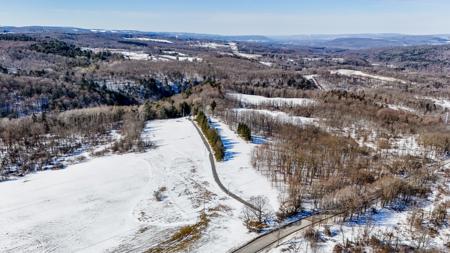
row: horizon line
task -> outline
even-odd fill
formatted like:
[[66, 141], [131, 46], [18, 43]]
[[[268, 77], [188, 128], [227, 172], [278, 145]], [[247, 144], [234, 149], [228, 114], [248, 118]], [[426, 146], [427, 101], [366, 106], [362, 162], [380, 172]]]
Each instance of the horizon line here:
[[436, 36], [443, 35], [450, 36], [450, 32], [446, 33], [420, 34], [407, 33], [397, 32], [378, 32], [356, 33], [327, 33], [307, 34], [305, 33], [277, 35], [250, 34], [229, 34], [211, 33], [195, 32], [155, 31], [148, 31], [133, 29], [122, 29], [100, 28], [96, 28], [76, 26], [69, 26], [47, 25], [27, 25], [23, 26], [5, 25], [0, 25], [0, 28], [17, 28], [52, 28], [73, 29], [77, 29], [88, 30], [91, 32], [103, 32], [101, 31], [110, 32], [125, 32], [148, 33], [157, 33], [178, 34], [207, 35], [212, 36], [233, 37], [257, 36], [270, 38], [283, 37], [306, 36], [344, 36], [367, 35], [393, 35], [416, 36]]

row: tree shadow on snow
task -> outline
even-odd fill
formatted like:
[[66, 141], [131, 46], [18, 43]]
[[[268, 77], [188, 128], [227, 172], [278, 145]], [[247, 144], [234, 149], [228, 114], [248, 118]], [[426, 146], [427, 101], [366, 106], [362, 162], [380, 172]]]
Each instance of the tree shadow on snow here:
[[221, 136], [222, 141], [225, 149], [224, 161], [228, 161], [233, 159], [238, 155], [241, 153], [233, 151], [232, 150], [235, 144], [237, 144], [237, 142], [231, 140], [231, 139]]
[[258, 145], [267, 143], [267, 141], [263, 136], [253, 135], [252, 138], [252, 142], [253, 144], [257, 144]]
[[224, 161], [229, 161], [233, 159], [238, 155], [241, 153], [233, 151], [232, 150], [234, 147], [238, 142], [231, 140], [233, 139], [228, 138], [222, 134], [223, 132], [223, 130], [218, 122], [210, 121], [210, 126], [217, 130], [218, 131], [225, 149]]

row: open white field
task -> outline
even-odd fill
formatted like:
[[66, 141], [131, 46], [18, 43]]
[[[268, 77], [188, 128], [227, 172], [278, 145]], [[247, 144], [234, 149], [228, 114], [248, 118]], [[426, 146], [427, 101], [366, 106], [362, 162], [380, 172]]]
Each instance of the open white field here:
[[[32, 174], [16, 180], [0, 183], [0, 252], [141, 252], [170, 237], [180, 226], [196, 223], [200, 212], [205, 208], [213, 208], [221, 204], [231, 208], [211, 219], [204, 236], [191, 248], [198, 252], [223, 252], [250, 239], [255, 235], [247, 233], [239, 217], [243, 205], [229, 198], [217, 187], [213, 179], [207, 151], [192, 124], [187, 119], [151, 121], [145, 129], [144, 138], [151, 138], [156, 144], [156, 148], [140, 154], [113, 155], [92, 160], [57, 171], [49, 171]], [[163, 187], [167, 188], [162, 193], [162, 200], [158, 201], [154, 196], [154, 192]]]
[[314, 104], [316, 102], [312, 99], [306, 98], [270, 98], [262, 96], [254, 95], [250, 95], [238, 93], [230, 93], [226, 95], [233, 100], [239, 101], [244, 104], [255, 105], [263, 105], [286, 106], [306, 106]]
[[382, 81], [391, 82], [395, 82], [406, 83], [406, 81], [395, 78], [377, 75], [368, 74], [361, 71], [358, 71], [346, 69], [341, 69], [334, 71], [330, 71], [331, 74], [337, 74], [345, 76], [357, 76], [375, 79]]
[[318, 122], [318, 119], [298, 116], [292, 116], [284, 112], [280, 111], [273, 111], [262, 109], [237, 108], [232, 110], [239, 114], [244, 115], [248, 114], [249, 115], [258, 114], [267, 116], [272, 118], [282, 123], [288, 123], [296, 125], [315, 124]]

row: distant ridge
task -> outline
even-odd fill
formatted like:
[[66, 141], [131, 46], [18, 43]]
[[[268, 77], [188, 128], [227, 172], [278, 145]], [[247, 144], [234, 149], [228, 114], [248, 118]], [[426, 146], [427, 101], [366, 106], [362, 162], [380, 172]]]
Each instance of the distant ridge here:
[[5, 33], [68, 33], [72, 34], [95, 33], [107, 33], [122, 34], [125, 36], [146, 36], [168, 38], [175, 38], [185, 40], [201, 40], [224, 41], [252, 42], [263, 43], [273, 43], [315, 47], [339, 48], [344, 49], [367, 49], [372, 48], [395, 47], [423, 45], [441, 45], [450, 44], [450, 35], [418, 35], [396, 34], [353, 34], [331, 35], [322, 34], [312, 35], [267, 36], [259, 35], [224, 35], [176, 32], [148, 32], [132, 30], [89, 29], [73, 27], [29, 26], [22, 27], [6, 26], [0, 26], [0, 32]]

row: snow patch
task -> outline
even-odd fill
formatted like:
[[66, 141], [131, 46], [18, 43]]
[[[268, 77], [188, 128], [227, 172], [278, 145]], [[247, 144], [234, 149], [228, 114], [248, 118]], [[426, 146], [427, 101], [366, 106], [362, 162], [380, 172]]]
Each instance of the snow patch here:
[[410, 112], [412, 113], [416, 113], [416, 110], [412, 108], [405, 106], [402, 105], [388, 104], [388, 108], [395, 110], [402, 111]]
[[262, 55], [252, 54], [248, 54], [239, 52], [239, 50], [237, 44], [233, 42], [232, 41], [229, 45], [234, 55], [251, 60], [256, 60], [262, 57]]
[[406, 81], [395, 78], [377, 75], [368, 74], [361, 71], [352, 70], [346, 69], [338, 69], [340, 70], [334, 70], [329, 72], [332, 74], [336, 74], [346, 76], [357, 76], [375, 79], [388, 82], [399, 82], [404, 84], [408, 83]]
[[284, 112], [278, 111], [263, 110], [259, 109], [255, 109], [237, 108], [238, 109], [233, 109], [233, 111], [239, 114], [248, 113], [255, 113], [260, 114], [271, 117], [275, 119], [280, 122], [293, 124], [295, 125], [316, 124], [318, 120], [314, 118], [310, 118], [298, 116], [292, 116]]
[[226, 48], [230, 47], [228, 45], [216, 43], [211, 42], [209, 43], [203, 43], [195, 44], [194, 46], [202, 48], [208, 48], [215, 49], [222, 48]]
[[143, 37], [138, 37], [136, 38], [125, 38], [123, 39], [130, 40], [140, 41], [155, 42], [160, 43], [173, 44], [173, 42], [168, 40], [162, 39], [158, 39]]
[[438, 99], [432, 98], [431, 100], [437, 105], [443, 107], [445, 109], [450, 109], [450, 100], [446, 99]]
[[250, 95], [238, 93], [231, 93], [227, 94], [227, 96], [234, 100], [239, 101], [245, 104], [256, 105], [264, 105], [287, 106], [307, 106], [312, 105], [316, 103], [313, 99], [305, 98], [281, 98], [277, 97], [275, 98], [271, 98], [260, 96], [254, 95]]
[[266, 66], [271, 67], [273, 66], [273, 63], [269, 62], [260, 61], [261, 64]]

